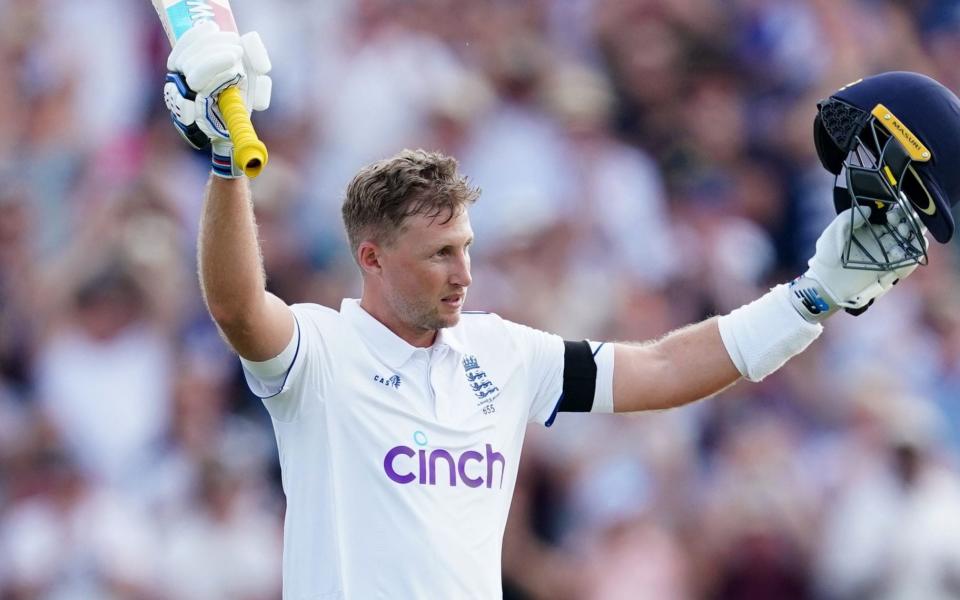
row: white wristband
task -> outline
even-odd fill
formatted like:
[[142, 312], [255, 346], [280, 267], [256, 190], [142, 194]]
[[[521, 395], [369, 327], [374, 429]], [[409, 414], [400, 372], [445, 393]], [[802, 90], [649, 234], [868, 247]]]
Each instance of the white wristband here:
[[788, 285], [780, 284], [758, 299], [719, 318], [718, 323], [720, 334], [725, 347], [736, 367], [747, 380], [757, 382], [778, 369], [789, 359], [805, 349], [822, 331], [822, 325], [806, 321], [792, 305]]

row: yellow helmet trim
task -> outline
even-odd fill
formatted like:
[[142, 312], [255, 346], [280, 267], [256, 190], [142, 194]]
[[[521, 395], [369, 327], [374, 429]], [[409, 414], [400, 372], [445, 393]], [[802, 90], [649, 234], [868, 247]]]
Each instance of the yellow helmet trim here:
[[926, 202], [926, 206], [921, 205], [916, 201], [919, 199], [909, 198], [914, 207], [923, 213], [929, 216], [932, 216], [936, 214], [936, 205], [931, 194], [923, 183], [919, 176], [912, 166], [908, 166], [908, 171], [916, 180], [924, 194], [924, 199]]
[[878, 121], [891, 135], [899, 141], [913, 161], [920, 162], [926, 162], [930, 160], [932, 156], [930, 152], [919, 140], [894, 114], [881, 104], [877, 104], [871, 112]]
[[897, 181], [891, 170], [889, 166], [885, 165], [883, 167], [883, 171], [891, 185], [891, 186], [896, 187], [897, 185]]

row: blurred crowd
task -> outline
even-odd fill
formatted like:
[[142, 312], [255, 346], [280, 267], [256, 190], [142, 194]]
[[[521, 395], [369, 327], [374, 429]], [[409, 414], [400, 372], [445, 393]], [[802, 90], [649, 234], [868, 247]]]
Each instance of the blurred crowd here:
[[[576, 339], [643, 340], [736, 307], [802, 272], [819, 233], [832, 217], [832, 177], [818, 165], [811, 135], [816, 102], [850, 80], [885, 70], [918, 70], [960, 90], [960, 0], [232, 0], [242, 28], [259, 30], [274, 63], [273, 105], [254, 119], [271, 152], [271, 164], [253, 186], [269, 288], [289, 302], [338, 303], [360, 289], [338, 214], [344, 187], [358, 167], [411, 146], [452, 153], [484, 195], [471, 212], [477, 238], [469, 306]], [[123, 0], [0, 0], [0, 304], [0, 599], [214, 599], [265, 600], [279, 597], [283, 500], [270, 418], [243, 384], [240, 368], [205, 313], [195, 275], [195, 239], [209, 157], [190, 151], [174, 131], [162, 103], [161, 85], [168, 44], [148, 3]], [[504, 596], [510, 600], [729, 599], [934, 599], [960, 597], [960, 255], [955, 244], [933, 247], [931, 261], [860, 317], [835, 315], [812, 348], [760, 384], [741, 383], [710, 400], [669, 412], [624, 416], [562, 415], [552, 428], [530, 427], [504, 546]]]

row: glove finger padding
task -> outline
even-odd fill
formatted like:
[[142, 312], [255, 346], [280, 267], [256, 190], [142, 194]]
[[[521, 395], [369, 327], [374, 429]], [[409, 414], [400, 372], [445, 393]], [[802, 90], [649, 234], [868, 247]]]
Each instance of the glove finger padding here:
[[187, 86], [180, 73], [168, 73], [164, 87], [164, 101], [171, 114], [171, 118], [178, 132], [192, 147], [199, 150], [207, 147], [210, 143], [210, 137], [196, 124], [196, 105], [194, 100], [196, 96]]
[[250, 32], [242, 36], [232, 32], [220, 31], [216, 23], [208, 22], [193, 27], [178, 40], [168, 58], [168, 70], [182, 73], [190, 89], [196, 91], [197, 95], [216, 98], [220, 91], [231, 85], [237, 86], [249, 110], [264, 110], [269, 106], [273, 83], [267, 75], [272, 67], [267, 50], [257, 32]]
[[243, 49], [238, 45], [219, 45], [209, 47], [208, 52], [202, 56], [192, 57], [184, 62], [182, 71], [191, 89], [196, 90], [198, 94], [208, 96], [215, 96], [227, 86], [239, 83], [246, 76], [243, 65]]
[[196, 25], [183, 34], [174, 45], [167, 59], [167, 70], [182, 70], [186, 62], [209, 53], [210, 47], [237, 45], [239, 41], [239, 35], [235, 32], [221, 31], [216, 23], [207, 21]]
[[250, 31], [239, 38], [244, 51], [244, 56], [253, 72], [265, 75], [271, 71], [272, 65], [269, 56], [260, 36], [256, 31]]
[[171, 112], [172, 116], [176, 121], [185, 125], [192, 125], [196, 119], [196, 107], [195, 102], [196, 94], [189, 90], [184, 81], [181, 74], [177, 73], [168, 73], [166, 77], [166, 82], [164, 86], [164, 99], [167, 109]]
[[222, 32], [215, 23], [207, 22], [193, 27], [178, 40], [168, 58], [167, 65], [170, 70], [164, 88], [164, 99], [178, 130], [195, 149], [212, 143], [214, 173], [224, 177], [239, 177], [240, 171], [234, 167], [232, 142], [217, 102], [220, 93], [229, 86], [236, 86], [248, 110], [264, 110], [269, 107], [273, 82], [267, 74], [272, 67], [267, 51], [259, 35], [255, 31], [241, 36], [234, 32]]
[[262, 111], [269, 108], [272, 92], [272, 79], [268, 76], [262, 75], [251, 79], [248, 88], [249, 88], [246, 96], [248, 109], [252, 111]]
[[243, 48], [244, 65], [247, 76], [246, 84], [241, 89], [247, 108], [252, 111], [263, 111], [269, 107], [272, 91], [272, 80], [267, 74], [271, 71], [272, 67], [266, 48], [257, 32], [249, 32], [239, 38]]
[[[815, 254], [808, 263], [809, 269], [805, 275], [819, 283], [833, 304], [846, 308], [860, 309], [889, 290], [894, 282], [909, 275], [918, 265], [913, 264], [887, 271], [877, 271], [843, 268], [842, 256], [850, 236], [856, 241], [849, 246], [850, 258], [854, 260], [864, 259], [870, 256], [902, 256], [903, 252], [898, 239], [883, 226], [870, 224], [869, 220], [871, 212], [869, 207], [854, 207], [846, 210], [839, 214], [818, 239]], [[888, 222], [895, 221], [899, 224], [905, 217], [895, 212], [901, 209], [897, 207], [889, 210]], [[917, 246], [927, 243], [925, 236], [912, 236], [902, 236]]]
[[[926, 238], [922, 236], [918, 238], [913, 232], [912, 228], [905, 222], [901, 207], [897, 206], [886, 212], [886, 219], [891, 229], [877, 225], [864, 226], [862, 219], [856, 218], [853, 230], [853, 238], [856, 242], [850, 245], [850, 260], [860, 262], [868, 262], [875, 260], [895, 263], [904, 260], [907, 256], [902, 244], [909, 244], [913, 246], [914, 251], [921, 252], [926, 249]], [[916, 264], [905, 266], [892, 270], [895, 272], [915, 268]], [[867, 218], [869, 218], [869, 208], [861, 208]], [[841, 235], [842, 243], [845, 244], [847, 239], [846, 235]], [[855, 216], [859, 216], [860, 212], [856, 209], [850, 209], [855, 211]]]

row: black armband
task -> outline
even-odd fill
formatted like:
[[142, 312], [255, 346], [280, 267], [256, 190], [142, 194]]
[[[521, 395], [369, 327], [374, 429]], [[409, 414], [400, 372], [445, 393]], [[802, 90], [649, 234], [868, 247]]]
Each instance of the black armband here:
[[558, 408], [558, 412], [588, 412], [592, 409], [595, 393], [597, 373], [597, 367], [594, 355], [588, 342], [584, 341], [577, 342], [565, 341], [564, 366], [562, 395]]

